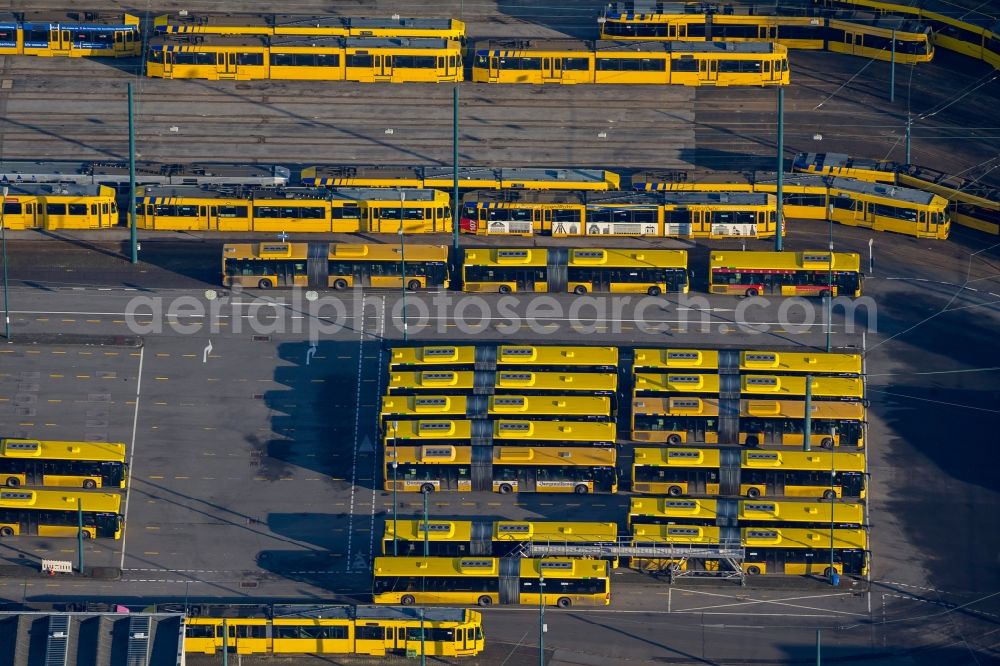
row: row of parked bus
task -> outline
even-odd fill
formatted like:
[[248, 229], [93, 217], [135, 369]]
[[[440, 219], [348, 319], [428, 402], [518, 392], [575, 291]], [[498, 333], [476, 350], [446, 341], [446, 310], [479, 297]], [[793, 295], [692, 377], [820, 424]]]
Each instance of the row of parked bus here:
[[[687, 251], [633, 248], [466, 248], [456, 260], [458, 275], [450, 271], [448, 246], [418, 245], [369, 245], [279, 242], [223, 245], [222, 282], [225, 287], [261, 288], [295, 287], [343, 290], [356, 287], [419, 290], [437, 290], [460, 287], [465, 292], [492, 293], [643, 293], [653, 296], [669, 293], [688, 293], [690, 285]], [[823, 251], [783, 252], [741, 251], [712, 251], [707, 269], [709, 293], [749, 296], [861, 296], [863, 280], [859, 254]]]
[[0, 446], [0, 537], [29, 536], [52, 537], [77, 537], [81, 526], [84, 538], [121, 538], [124, 521], [121, 511], [122, 497], [118, 491], [125, 488], [128, 475], [124, 444], [117, 442], [52, 441], [10, 438], [1, 438]]

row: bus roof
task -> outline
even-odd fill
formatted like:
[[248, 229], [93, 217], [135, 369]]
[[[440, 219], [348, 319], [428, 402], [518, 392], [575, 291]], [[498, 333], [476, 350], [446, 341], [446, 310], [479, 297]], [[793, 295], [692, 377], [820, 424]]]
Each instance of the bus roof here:
[[[460, 558], [442, 557], [392, 557], [384, 556], [375, 558], [374, 569], [374, 576], [480, 576], [493, 577], [499, 575], [501, 558], [468, 556]], [[542, 559], [524, 558], [520, 560], [521, 576], [528, 578], [537, 578], [539, 573], [556, 578], [603, 578], [608, 576], [608, 562], [601, 560], [558, 558], [548, 558]]]
[[[617, 459], [615, 447], [531, 446], [493, 446], [492, 453], [494, 464], [505, 464], [613, 467]], [[472, 459], [472, 447], [464, 445], [405, 446], [389, 447], [386, 451], [386, 460], [391, 461], [395, 455], [400, 464], [470, 464]]]
[[125, 462], [125, 444], [118, 442], [52, 441], [6, 438], [0, 441], [0, 457], [5, 458], [48, 460], [64, 460]]
[[398, 347], [393, 349], [389, 367], [446, 365], [451, 366], [467, 366], [471, 369], [479, 362], [495, 362], [497, 366], [552, 366], [556, 369], [569, 366], [592, 367], [618, 367], [618, 348], [609, 346], [514, 345], [500, 345], [495, 348], [487, 346], [452, 346], [436, 345], [420, 347]]
[[839, 190], [885, 198], [926, 206], [934, 205], [940, 208], [946, 208], [948, 203], [946, 199], [930, 192], [894, 185], [872, 182], [841, 177], [835, 177], [830, 179], [829, 186], [833, 195]]
[[[693, 519], [714, 523], [721, 516], [727, 520], [733, 515], [727, 511], [736, 503], [736, 515], [739, 521], [756, 521], [806, 523], [864, 524], [864, 504], [855, 502], [805, 501], [777, 501], [765, 499], [717, 499], [646, 497], [634, 497], [630, 499], [629, 520], [642, 517], [657, 518]], [[720, 504], [728, 505], [720, 512]]]
[[[719, 415], [719, 400], [714, 398], [688, 397], [657, 397], [639, 396], [632, 400], [632, 413], [644, 415], [701, 416], [711, 417]], [[740, 417], [802, 419], [805, 415], [805, 400], [796, 400], [742, 399], [740, 403]], [[812, 401], [810, 411], [812, 418], [821, 419], [852, 420], [863, 420], [865, 416], [865, 406], [859, 401], [824, 401]]]
[[[593, 190], [617, 189], [620, 183], [620, 175], [610, 171], [590, 169], [503, 168], [471, 166], [458, 168], [458, 187], [504, 189], [507, 196], [527, 190], [541, 189], [548, 190], [582, 189]], [[301, 182], [312, 186], [409, 187], [452, 187], [454, 183], [453, 167], [426, 166], [366, 165], [352, 166], [313, 166], [304, 168], [301, 173]]]
[[[507, 521], [485, 521], [487, 523], [492, 523], [492, 537], [494, 541], [528, 541], [533, 539], [551, 541], [555, 540], [572, 542], [614, 541], [617, 537], [617, 524], [610, 522]], [[462, 520], [430, 520], [427, 538], [431, 541], [454, 541], [461, 542], [470, 541], [474, 524], [484, 521]], [[423, 521], [410, 519], [396, 521], [396, 534], [400, 540], [419, 541], [424, 538]], [[384, 539], [393, 539], [393, 521], [387, 520], [385, 524]]]
[[[825, 270], [829, 268], [832, 254], [826, 251], [784, 252], [754, 251], [711, 251], [710, 256], [710, 270], [725, 268], [736, 270], [743, 269], [799, 270]], [[832, 263], [834, 270], [859, 272], [860, 268], [860, 256], [856, 253], [833, 253]]]
[[[765, 547], [779, 547], [797, 549], [819, 549], [831, 547], [831, 529], [752, 527], [739, 529], [741, 544], [744, 548]], [[720, 528], [716, 526], [641, 524], [633, 526], [634, 543], [686, 544], [706, 544], [719, 543], [722, 534]], [[868, 550], [867, 528], [840, 528], [833, 530], [833, 548]]]
[[422, 394], [409, 396], [389, 395], [383, 396], [380, 415], [383, 419], [390, 420], [394, 417], [451, 416], [459, 419], [469, 417], [471, 400], [482, 400], [485, 405], [485, 413], [481, 416], [476, 408], [477, 418], [484, 416], [536, 416], [541, 415], [558, 416], [562, 414], [575, 415], [592, 415], [609, 416], [611, 412], [611, 402], [609, 396], [518, 396], [514, 395], [494, 396], [455, 396]]
[[102, 185], [71, 183], [43, 183], [5, 182], [3, 186], [8, 188], [7, 201], [13, 203], [17, 197], [87, 197], [104, 196], [110, 198], [115, 197], [113, 188]]
[[475, 49], [478, 54], [487, 51], [506, 57], [543, 52], [578, 52], [585, 53], [596, 52], [600, 55], [657, 53], [664, 54], [730, 54], [734, 55], [753, 54], [787, 53], [787, 49], [783, 45], [766, 42], [729, 42], [643, 41], [623, 42], [611, 40], [601, 40], [593, 41], [573, 39], [494, 39], [480, 41], [475, 44]]
[[[327, 255], [330, 260], [362, 261], [387, 261], [397, 263], [401, 260], [400, 246], [392, 244], [292, 243], [272, 242], [262, 243], [242, 243], [224, 244], [223, 249], [223, 259], [308, 259], [310, 246], [327, 245]], [[444, 245], [407, 244], [405, 257], [406, 261], [415, 261], [446, 262], [448, 258], [448, 247]]]
[[543, 421], [509, 420], [481, 421], [464, 419], [460, 420], [408, 420], [391, 423], [387, 430], [386, 439], [412, 440], [427, 439], [452, 439], [463, 440], [475, 437], [491, 435], [494, 440], [533, 440], [599, 442], [614, 442], [616, 433], [615, 424], [604, 422], [570, 421]]
[[[848, 472], [865, 472], [864, 454], [844, 452], [781, 450], [749, 450], [744, 448], [726, 447], [739, 452], [742, 469], [782, 469], [829, 472], [832, 467], [835, 471]], [[635, 465], [642, 465], [658, 467], [674, 466], [679, 467], [716, 468], [720, 466], [722, 448], [702, 448], [673, 447], [669, 448], [636, 448], [634, 452]]]
[[449, 370], [437, 370], [433, 371], [390, 371], [389, 390], [454, 390], [458, 389], [471, 391], [476, 387], [493, 387], [499, 390], [519, 391], [524, 390], [569, 391], [576, 392], [599, 391], [613, 391], [617, 389], [617, 373], [581, 372], [536, 372], [520, 370], [502, 370], [494, 372], [455, 371]]
[[[821, 374], [861, 374], [862, 364], [861, 354], [840, 353], [769, 351], [751, 351], [739, 351], [739, 370], [744, 371], [766, 371], [786, 373]], [[718, 350], [671, 348], [637, 348], [634, 353], [633, 368], [654, 368], [717, 371], [720, 363]]]
[[[709, 394], [718, 395], [720, 390], [720, 375], [704, 373], [658, 373], [636, 372], [634, 380], [634, 390], [637, 394], [641, 392], [689, 394]], [[782, 398], [792, 396], [804, 396], [806, 391], [806, 376], [790, 376], [746, 374], [741, 376], [741, 394], [752, 396], [771, 396], [775, 398]], [[846, 399], [861, 399], [863, 395], [863, 383], [860, 377], [834, 377], [820, 376], [811, 378], [812, 396], [819, 398]]]
[[73, 492], [62, 490], [33, 490], [0, 488], [0, 509], [29, 509], [53, 511], [77, 511], [79, 499], [83, 512], [119, 513], [121, 505], [121, 495], [114, 493], [86, 492]]

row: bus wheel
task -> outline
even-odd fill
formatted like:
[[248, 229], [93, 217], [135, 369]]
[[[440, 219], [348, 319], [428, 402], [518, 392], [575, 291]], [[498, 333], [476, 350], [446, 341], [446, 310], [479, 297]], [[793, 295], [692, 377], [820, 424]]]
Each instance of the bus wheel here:
[[11, 477], [7, 479], [6, 485], [9, 487], [16, 487], [20, 486], [20, 482], [18, 478], [14, 477]]
[[670, 434], [667, 438], [667, 443], [674, 445], [678, 445], [682, 443], [682, 440], [679, 434], [673, 433], [675, 434]]
[[836, 498], [836, 493], [834, 490], [828, 489], [823, 492], [823, 499], [826, 499], [831, 500]]
[[748, 297], [755, 297], [759, 295], [759, 293], [758, 289], [754, 288], [750, 288], [746, 290], [745, 295]]
[[662, 293], [660, 288], [657, 286], [652, 286], [647, 290], [647, 294], [651, 296], [658, 296]]
[[415, 600], [414, 596], [410, 595], [403, 595], [400, 600], [401, 605], [410, 605], [414, 604]]
[[273, 286], [272, 282], [268, 279], [265, 278], [260, 280], [258, 284], [258, 288], [266, 290], [267, 289], [271, 289]]
[[761, 570], [759, 566], [756, 565], [752, 565], [746, 568], [746, 574], [755, 576], [761, 574]]
[[416, 291], [421, 288], [421, 284], [419, 280], [412, 279], [407, 284], [407, 289], [411, 291]]
[[827, 578], [831, 578], [835, 572], [835, 569], [830, 567], [826, 567], [824, 570], [823, 575]]
[[92, 536], [91, 532], [87, 530], [83, 530], [83, 539], [88, 540], [92, 538]]
[[342, 290], [347, 288], [348, 284], [346, 280], [342, 278], [337, 278], [334, 282], [333, 286], [335, 290]]
[[511, 289], [509, 285], [504, 284], [499, 287], [498, 291], [502, 294], [509, 294], [511, 293]]
[[10, 526], [5, 526], [0, 529], [0, 536], [7, 537], [14, 536], [14, 531]]
[[577, 285], [573, 290], [575, 294], [580, 295], [584, 295], [587, 293], [587, 289], [585, 286], [581, 285]]
[[668, 488], [668, 495], [674, 497], [679, 497], [682, 493], [682, 488], [676, 485], [673, 485]]
[[510, 494], [513, 490], [511, 484], [506, 483], [502, 483], [499, 487], [499, 492], [502, 494]]
[[755, 447], [759, 446], [759, 438], [755, 435], [748, 435], [745, 441], [745, 445], [749, 447]]
[[478, 598], [478, 602], [477, 602], [479, 606], [488, 606], [492, 605], [492, 598], [487, 595], [483, 595]]
[[821, 440], [821, 446], [828, 449], [833, 448], [834, 444], [834, 439], [831, 437], [826, 437]]
[[747, 498], [756, 499], [760, 497], [760, 491], [757, 487], [752, 487], [747, 490], [746, 494]]
[[429, 483], [426, 483], [421, 486], [421, 492], [424, 493], [430, 493], [434, 492], [435, 489], [433, 484]]
[[819, 292], [819, 296], [822, 298], [827, 298], [831, 296], [831, 292], [827, 289], [824, 289]]
[[88, 479], [83, 482], [83, 487], [86, 489], [93, 489], [97, 487], [97, 485], [95, 481], [91, 479]]
[[572, 604], [571, 598], [565, 597], [560, 597], [557, 601], [557, 606], [561, 608], [570, 608]]
[[575, 486], [574, 491], [577, 494], [588, 494], [588, 487], [584, 484], [579, 484]]

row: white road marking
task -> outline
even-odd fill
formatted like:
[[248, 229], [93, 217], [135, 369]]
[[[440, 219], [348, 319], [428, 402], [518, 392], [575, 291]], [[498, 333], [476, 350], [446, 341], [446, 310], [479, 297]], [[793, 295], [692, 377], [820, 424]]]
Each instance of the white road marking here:
[[127, 490], [123, 512], [123, 528], [121, 542], [121, 557], [120, 568], [124, 569], [125, 553], [125, 542], [127, 534], [129, 501], [133, 493], [132, 481], [134, 466], [134, 460], [137, 436], [137, 426], [140, 401], [142, 371], [144, 358], [144, 345], [140, 350], [139, 362], [135, 398], [134, 414], [126, 486]]

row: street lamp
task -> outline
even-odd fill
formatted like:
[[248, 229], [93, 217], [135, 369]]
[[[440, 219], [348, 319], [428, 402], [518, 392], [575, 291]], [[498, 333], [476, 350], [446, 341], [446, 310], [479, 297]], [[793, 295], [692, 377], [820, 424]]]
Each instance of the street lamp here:
[[399, 229], [401, 261], [402, 312], [403, 336], [403, 342], [407, 341], [407, 312], [406, 293], [407, 289], [406, 278], [405, 251], [405, 242], [404, 223], [405, 217], [404, 212], [405, 190], [399, 189], [400, 211], [400, 224]]
[[544, 651], [544, 636], [546, 629], [544, 621], [544, 611], [545, 607], [544, 598], [544, 575], [540, 569], [539, 576], [539, 662], [539, 666], [545, 666]]
[[826, 352], [831, 352], [832, 314], [833, 286], [833, 255], [834, 251], [833, 238], [833, 206], [831, 203], [828, 227], [829, 227], [829, 244], [828, 267], [828, 291], [826, 305], [826, 317], [827, 321], [826, 332]]
[[2, 238], [3, 272], [3, 290], [5, 321], [5, 340], [9, 343], [11, 338], [10, 335], [10, 322], [8, 292], [8, 274], [6, 244], [6, 235], [5, 214], [6, 198], [9, 191], [9, 186], [3, 186], [2, 191], [2, 205], [0, 205], [0, 238]]
[[398, 466], [397, 444], [398, 430], [398, 421], [393, 421], [393, 441], [392, 458], [393, 480], [393, 555], [398, 557], [398, 541], [397, 504]]

